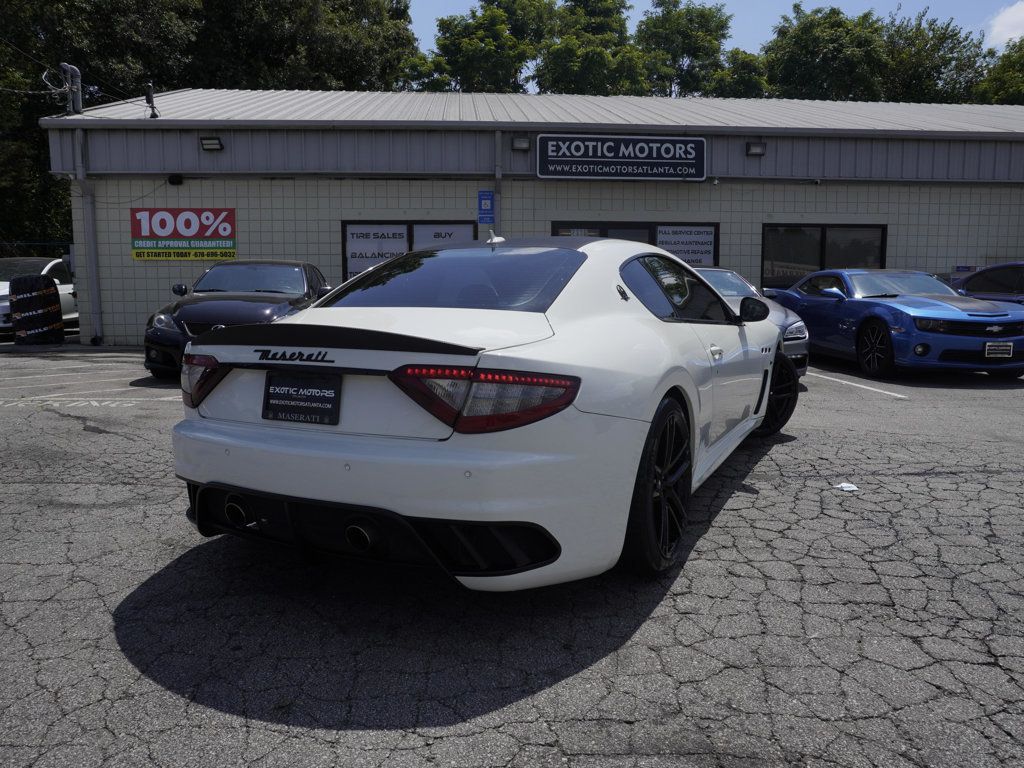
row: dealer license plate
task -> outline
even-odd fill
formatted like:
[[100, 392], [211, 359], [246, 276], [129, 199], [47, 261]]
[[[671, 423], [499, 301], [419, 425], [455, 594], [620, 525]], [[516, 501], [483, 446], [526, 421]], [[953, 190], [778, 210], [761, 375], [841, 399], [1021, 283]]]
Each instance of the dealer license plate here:
[[286, 421], [296, 423], [338, 425], [340, 415], [340, 398], [341, 376], [335, 375], [267, 371], [262, 414], [263, 419]]
[[985, 347], [985, 358], [1009, 358], [1013, 356], [1013, 342], [986, 342]]

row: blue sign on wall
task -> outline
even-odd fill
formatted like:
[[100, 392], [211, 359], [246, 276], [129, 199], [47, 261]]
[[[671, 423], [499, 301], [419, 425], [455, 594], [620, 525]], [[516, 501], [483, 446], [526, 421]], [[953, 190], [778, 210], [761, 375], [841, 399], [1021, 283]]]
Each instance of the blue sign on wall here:
[[494, 192], [490, 190], [480, 190], [478, 193], [478, 224], [489, 224], [493, 225], [495, 223], [494, 202]]

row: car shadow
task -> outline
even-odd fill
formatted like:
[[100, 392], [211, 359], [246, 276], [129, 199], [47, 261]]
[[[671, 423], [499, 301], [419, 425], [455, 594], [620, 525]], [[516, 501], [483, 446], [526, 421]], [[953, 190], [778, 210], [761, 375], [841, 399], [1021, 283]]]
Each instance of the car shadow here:
[[176, 390], [180, 389], [180, 381], [173, 379], [160, 379], [152, 375], [148, 375], [133, 380], [129, 382], [129, 386], [133, 387], [172, 390]]
[[864, 375], [855, 362], [839, 358], [824, 357], [820, 355], [815, 355], [812, 362], [814, 368], [826, 372], [837, 373], [852, 377], [868, 385], [884, 387], [886, 383], [924, 389], [1018, 390], [1024, 388], [1024, 378], [1012, 379], [1000, 379], [981, 372], [946, 370], [902, 369], [893, 377], [886, 379], [873, 379]]
[[792, 438], [746, 441], [691, 499], [692, 523], [685, 532], [679, 565], [656, 579], [642, 579], [621, 568], [584, 581], [518, 593], [474, 593], [436, 572], [386, 569], [324, 559], [308, 559], [296, 553], [224, 536], [199, 544], [151, 576], [119, 604], [113, 615], [116, 639], [127, 659], [147, 677], [173, 693], [219, 711], [282, 725], [334, 729], [402, 729], [453, 725], [530, 699], [588, 668], [621, 648], [639, 629], [673, 588], [682, 569], [733, 493], [758, 493], [745, 481], [771, 447]]

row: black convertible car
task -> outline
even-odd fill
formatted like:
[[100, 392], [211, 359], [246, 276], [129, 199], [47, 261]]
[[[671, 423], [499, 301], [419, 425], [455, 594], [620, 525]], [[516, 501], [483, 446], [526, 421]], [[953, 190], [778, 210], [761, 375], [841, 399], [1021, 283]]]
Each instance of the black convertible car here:
[[183, 352], [187, 343], [213, 327], [245, 324], [268, 323], [307, 306], [332, 290], [320, 270], [312, 264], [292, 261], [233, 261], [214, 264], [194, 283], [191, 293], [185, 284], [173, 285], [172, 292], [181, 298], [165, 306], [148, 318], [145, 333], [145, 367], [156, 377], [170, 377], [179, 375]]

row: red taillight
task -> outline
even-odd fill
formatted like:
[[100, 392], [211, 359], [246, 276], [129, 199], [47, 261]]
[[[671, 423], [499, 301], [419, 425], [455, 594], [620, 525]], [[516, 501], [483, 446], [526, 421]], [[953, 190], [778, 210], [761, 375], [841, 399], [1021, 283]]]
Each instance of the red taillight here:
[[527, 372], [439, 366], [406, 365], [390, 373], [388, 377], [414, 400], [441, 421], [462, 433], [481, 433], [505, 430], [538, 421], [562, 410], [572, 403], [580, 388], [580, 379], [576, 377]]
[[185, 354], [182, 363], [181, 378], [182, 398], [185, 405], [191, 408], [197, 408], [202, 401], [227, 373], [229, 368], [220, 366], [218, 361], [215, 357], [208, 355], [201, 355]]

